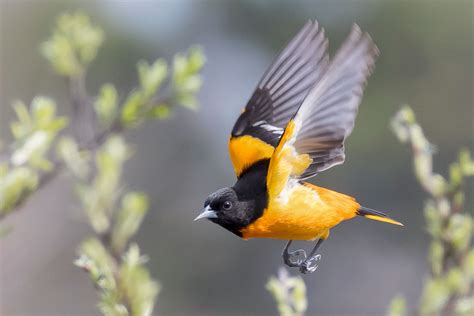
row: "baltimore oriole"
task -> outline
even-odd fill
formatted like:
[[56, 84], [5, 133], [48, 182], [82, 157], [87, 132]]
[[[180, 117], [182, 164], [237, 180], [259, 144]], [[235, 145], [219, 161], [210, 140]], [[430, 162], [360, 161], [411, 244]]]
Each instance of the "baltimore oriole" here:
[[[370, 219], [397, 225], [403, 224], [390, 218], [386, 214], [361, 206], [353, 197], [314, 185], [303, 181], [327, 169], [344, 162], [344, 140], [351, 133], [367, 79], [374, 68], [374, 63], [379, 51], [369, 35], [361, 32], [358, 26], [354, 25], [349, 35], [330, 62], [327, 51], [328, 43], [323, 30], [316, 21], [309, 21], [289, 43], [272, 64], [264, 75], [233, 128], [229, 142], [230, 156], [238, 179], [234, 186], [221, 189], [211, 194], [206, 200], [202, 212], [195, 220], [206, 218], [244, 239], [255, 238], [269, 238], [289, 240], [283, 251], [284, 263], [291, 267], [298, 267], [302, 273], [314, 272], [321, 256], [315, 253], [322, 241], [328, 238], [330, 229], [341, 222], [359, 215]], [[308, 257], [302, 249], [290, 253], [288, 249], [293, 240], [318, 240]]]

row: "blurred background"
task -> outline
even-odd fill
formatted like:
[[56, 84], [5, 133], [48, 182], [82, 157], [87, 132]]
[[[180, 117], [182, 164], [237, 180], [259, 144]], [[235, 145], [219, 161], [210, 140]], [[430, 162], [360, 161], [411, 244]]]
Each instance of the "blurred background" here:
[[[205, 83], [199, 97], [201, 105], [198, 113], [179, 108], [174, 118], [161, 122], [148, 122], [143, 128], [126, 133], [126, 139], [134, 145], [135, 155], [126, 165], [124, 178], [128, 188], [146, 191], [152, 199], [152, 208], [136, 238], [142, 250], [150, 256], [148, 267], [163, 286], [154, 313], [164, 315], [276, 315], [275, 305], [263, 286], [281, 264], [283, 241], [269, 240], [243, 241], [213, 224], [193, 221], [208, 194], [218, 188], [232, 184], [235, 179], [227, 150], [228, 136], [234, 122], [264, 71], [276, 54], [307, 20], [315, 18], [325, 27], [333, 53], [355, 22], [371, 34], [381, 51], [375, 73], [369, 81], [354, 132], [347, 142], [347, 159], [345, 164], [318, 175], [313, 182], [357, 197], [366, 206], [385, 211], [407, 225], [402, 228], [359, 219], [339, 225], [321, 249], [322, 261], [316, 273], [304, 277], [308, 289], [309, 315], [381, 315], [394, 295], [402, 293], [413, 306], [417, 300], [427, 268], [425, 261], [428, 242], [422, 211], [424, 195], [413, 177], [410, 152], [397, 141], [389, 128], [389, 121], [403, 102], [411, 105], [430, 140], [437, 145], [435, 169], [444, 173], [449, 163], [456, 159], [459, 147], [473, 148], [473, 1], [467, 1], [284, 1], [16, 1], [0, 0], [0, 135], [5, 144], [11, 140], [8, 123], [13, 119], [12, 100], [20, 99], [28, 103], [37, 93], [57, 99], [61, 114], [68, 114], [70, 104], [65, 82], [54, 74], [39, 53], [39, 44], [49, 36], [56, 16], [66, 10], [82, 9], [106, 32], [106, 41], [88, 75], [87, 89], [95, 95], [100, 84], [108, 81], [116, 85], [123, 96], [137, 84], [135, 65], [139, 59], [169, 58], [193, 44], [203, 45], [208, 60], [204, 71]], [[96, 315], [96, 294], [86, 274], [72, 264], [78, 243], [92, 232], [82, 214], [66, 176], [62, 176], [36, 195], [18, 212], [6, 220], [14, 228], [7, 238], [0, 239], [0, 315]], [[472, 211], [474, 186], [470, 183], [467, 206]], [[301, 243], [306, 249], [313, 245]]]

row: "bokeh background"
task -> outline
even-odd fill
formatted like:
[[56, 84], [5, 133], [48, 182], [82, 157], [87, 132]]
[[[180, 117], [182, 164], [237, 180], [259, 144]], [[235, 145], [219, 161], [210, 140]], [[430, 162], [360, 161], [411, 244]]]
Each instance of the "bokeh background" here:
[[[473, 149], [473, 1], [468, 1], [246, 1], [16, 1], [0, 0], [0, 135], [5, 142], [10, 141], [8, 122], [14, 118], [10, 103], [17, 98], [29, 102], [37, 93], [57, 99], [62, 114], [70, 113], [66, 84], [52, 72], [39, 53], [39, 44], [48, 37], [58, 14], [66, 10], [83, 9], [106, 31], [106, 41], [88, 76], [88, 90], [96, 94], [99, 84], [110, 81], [125, 95], [137, 83], [135, 64], [140, 59], [169, 58], [193, 44], [203, 45], [208, 59], [204, 72], [205, 84], [199, 96], [201, 106], [198, 113], [179, 108], [174, 118], [161, 122], [149, 122], [141, 129], [126, 133], [127, 140], [134, 144], [135, 157], [126, 164], [125, 180], [127, 187], [147, 192], [152, 198], [152, 207], [137, 237], [143, 251], [150, 255], [149, 268], [162, 285], [155, 312], [161, 315], [276, 315], [275, 305], [263, 286], [281, 264], [283, 241], [267, 240], [242, 241], [210, 222], [192, 222], [208, 193], [234, 182], [234, 176], [227, 152], [227, 139], [233, 123], [265, 69], [276, 54], [307, 19], [316, 18], [325, 27], [333, 53], [355, 22], [371, 34], [381, 51], [375, 74], [370, 79], [353, 134], [347, 142], [347, 162], [317, 176], [312, 182], [355, 196], [368, 207], [387, 211], [407, 225], [402, 228], [359, 219], [339, 225], [321, 249], [323, 259], [316, 273], [304, 277], [308, 288], [309, 315], [381, 315], [393, 296], [402, 293], [413, 307], [417, 300], [427, 268], [425, 262], [428, 240], [423, 224], [422, 208], [424, 196], [413, 177], [409, 150], [399, 144], [389, 128], [389, 121], [403, 102], [413, 107], [429, 139], [437, 145], [435, 168], [443, 172], [462, 146]], [[76, 247], [83, 238], [91, 233], [76, 201], [68, 177], [62, 176], [32, 198], [23, 208], [4, 223], [14, 228], [7, 238], [0, 239], [0, 315], [96, 315], [96, 294], [86, 274], [72, 265]], [[472, 208], [472, 182], [468, 188], [468, 207]]]

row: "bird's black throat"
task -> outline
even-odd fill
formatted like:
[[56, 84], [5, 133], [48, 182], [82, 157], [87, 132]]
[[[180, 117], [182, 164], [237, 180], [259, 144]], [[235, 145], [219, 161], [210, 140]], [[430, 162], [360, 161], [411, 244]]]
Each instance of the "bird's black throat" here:
[[213, 221], [242, 238], [241, 230], [262, 216], [264, 210], [268, 204], [268, 193], [266, 184], [266, 180], [270, 159], [265, 159], [256, 162], [245, 170], [240, 176], [238, 180], [232, 188], [236, 193], [239, 203], [238, 209], [231, 215], [226, 216], [225, 221], [218, 218]]

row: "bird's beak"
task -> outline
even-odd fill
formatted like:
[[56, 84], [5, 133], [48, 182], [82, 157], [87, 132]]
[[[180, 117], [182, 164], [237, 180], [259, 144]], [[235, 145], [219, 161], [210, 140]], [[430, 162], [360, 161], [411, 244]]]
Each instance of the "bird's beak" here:
[[208, 219], [213, 218], [217, 218], [217, 215], [215, 211], [211, 209], [209, 205], [202, 210], [202, 212], [193, 220], [196, 221], [200, 219], [206, 218]]

